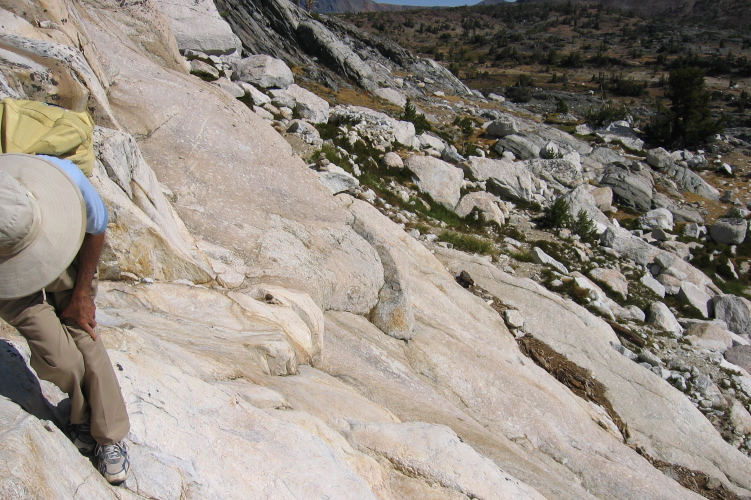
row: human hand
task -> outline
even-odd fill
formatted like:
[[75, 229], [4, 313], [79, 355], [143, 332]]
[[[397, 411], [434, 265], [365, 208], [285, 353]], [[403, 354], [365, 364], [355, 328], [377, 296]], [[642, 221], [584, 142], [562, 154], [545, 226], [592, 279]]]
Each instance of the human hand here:
[[98, 336], [95, 330], [97, 323], [95, 317], [96, 307], [93, 298], [87, 294], [78, 294], [74, 293], [71, 301], [60, 315], [60, 319], [72, 319], [85, 331], [91, 336], [93, 340], [97, 340]]

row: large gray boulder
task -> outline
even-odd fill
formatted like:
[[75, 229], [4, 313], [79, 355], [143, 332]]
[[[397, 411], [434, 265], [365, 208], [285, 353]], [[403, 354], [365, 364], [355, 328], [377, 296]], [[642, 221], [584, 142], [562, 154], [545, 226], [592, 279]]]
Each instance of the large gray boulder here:
[[609, 226], [602, 234], [600, 240], [601, 244], [611, 248], [618, 252], [621, 256], [625, 257], [641, 265], [645, 265], [652, 261], [655, 256], [662, 251], [650, 245], [640, 238], [633, 235], [626, 229], [613, 226]]
[[292, 108], [299, 117], [313, 123], [327, 123], [329, 119], [329, 104], [326, 100], [307, 90], [295, 84], [292, 84], [282, 91], [292, 99], [294, 104]]
[[663, 148], [655, 148], [647, 151], [646, 162], [651, 166], [658, 170], [664, 170], [675, 164], [675, 160], [671, 154]]
[[578, 153], [572, 153], [563, 158], [549, 159], [530, 159], [523, 162], [528, 169], [538, 177], [552, 183], [557, 183], [566, 188], [572, 188], [583, 183], [582, 168]]
[[418, 188], [424, 193], [429, 194], [433, 200], [447, 208], [453, 210], [460, 200], [462, 183], [465, 175], [461, 169], [439, 159], [428, 156], [413, 155], [406, 159], [405, 167], [416, 176]]
[[649, 231], [656, 229], [661, 229], [670, 231], [674, 228], [673, 215], [667, 208], [657, 208], [659, 209], [652, 210], [639, 217], [638, 222], [639, 228]]
[[355, 216], [354, 229], [375, 249], [379, 256], [384, 273], [384, 284], [379, 293], [378, 302], [371, 312], [370, 317], [373, 324], [387, 335], [400, 340], [411, 340], [415, 324], [414, 310], [410, 287], [410, 270], [406, 254], [400, 247], [400, 242], [405, 236], [404, 231], [393, 222], [381, 216], [377, 209], [366, 202], [352, 199], [346, 201], [348, 210]]
[[679, 337], [682, 336], [683, 328], [668, 307], [668, 306], [661, 302], [653, 302], [650, 306], [647, 317], [647, 322], [661, 328], [675, 337]]
[[721, 244], [735, 245], [740, 244], [745, 240], [748, 227], [748, 222], [741, 218], [724, 218], [718, 220], [710, 226], [709, 231], [711, 237], [716, 243]]
[[654, 188], [654, 182], [651, 175], [645, 170], [637, 171], [632, 171], [624, 167], [617, 164], [611, 164], [606, 167], [604, 174], [600, 182], [600, 184], [611, 188], [615, 196], [619, 202], [631, 208], [644, 212], [650, 210], [652, 205], [652, 196]]
[[731, 347], [724, 352], [724, 356], [727, 361], [741, 367], [749, 373], [751, 373], [751, 346], [747, 345], [740, 345]]
[[486, 133], [491, 136], [504, 137], [515, 134], [519, 131], [516, 122], [512, 116], [504, 115], [490, 123], [486, 129]]
[[233, 32], [230, 26], [220, 15], [213, 1], [209, 0], [155, 0], [156, 4], [169, 20], [171, 28], [180, 50], [195, 50], [210, 55], [225, 55], [234, 54], [239, 57], [242, 45], [239, 39]]
[[263, 88], [276, 88], [285, 89], [294, 83], [294, 77], [289, 67], [282, 60], [266, 55], [260, 54], [250, 56], [236, 62], [234, 66], [234, 70], [233, 79], [256, 85]]
[[407, 101], [407, 97], [401, 92], [395, 89], [391, 88], [379, 88], [373, 91], [374, 95], [384, 100], [401, 108], [405, 107]]
[[679, 291], [677, 295], [679, 299], [691, 305], [706, 319], [707, 319], [713, 316], [713, 301], [712, 296], [689, 281], [682, 283]]
[[541, 147], [529, 138], [518, 134], [512, 134], [504, 137], [497, 142], [494, 148], [500, 155], [505, 151], [510, 151], [518, 158], [523, 160], [525, 159], [538, 158], [540, 155]]
[[461, 217], [466, 217], [474, 210], [478, 211], [483, 222], [496, 224], [499, 228], [504, 225], [508, 211], [500, 200], [493, 194], [483, 191], [469, 193], [462, 197], [454, 212]]
[[717, 201], [720, 197], [720, 192], [708, 183], [698, 174], [694, 172], [689, 168], [676, 165], [673, 165], [666, 168], [664, 172], [667, 176], [673, 179], [682, 190], [700, 195], [708, 199]]
[[488, 190], [493, 192], [504, 198], [528, 202], [533, 200], [533, 195], [541, 190], [540, 182], [523, 163], [476, 157], [469, 157], [466, 163], [461, 164], [469, 178], [476, 181], [488, 181]]
[[744, 298], [728, 294], [724, 295], [715, 296], [713, 300], [715, 317], [719, 320], [725, 321], [729, 330], [737, 334], [751, 334], [751, 302]]

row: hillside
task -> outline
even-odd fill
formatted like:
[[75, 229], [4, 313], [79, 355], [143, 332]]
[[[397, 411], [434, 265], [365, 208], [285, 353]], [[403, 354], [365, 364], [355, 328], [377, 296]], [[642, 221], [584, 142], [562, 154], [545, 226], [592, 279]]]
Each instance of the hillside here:
[[[647, 2], [635, 0], [601, 0], [597, 1], [581, 0], [575, 0], [575, 3], [600, 4], [604, 6], [625, 10], [632, 10], [656, 17], [670, 18], [715, 25], [742, 28], [746, 26], [751, 18], [751, 3], [747, 0], [720, 0], [716, 1], [704, 0], [658, 0]], [[519, 0], [520, 3], [549, 3], [549, 0]], [[485, 0], [480, 4], [489, 5], [500, 3], [499, 0]], [[564, 3], [564, 0], [552, 0], [553, 2]]]
[[[95, 119], [96, 168], [92, 180], [111, 213], [100, 267], [97, 320], [130, 413], [132, 476], [120, 486], [109, 486], [64, 434], [68, 402], [54, 386], [36, 378], [24, 340], [8, 324], [0, 324], [0, 498], [146, 500], [221, 499], [512, 500], [748, 500], [751, 496], [751, 241], [748, 236], [751, 136], [741, 128], [711, 137], [708, 145], [652, 148], [630, 116], [594, 120], [573, 108], [602, 97], [551, 82], [573, 109], [550, 111], [529, 84], [530, 101], [512, 102], [507, 83], [473, 91], [441, 64], [414, 54], [435, 35], [448, 51], [468, 9], [445, 9], [443, 20], [398, 18], [395, 13], [360, 14], [365, 32], [337, 17], [307, 15], [287, 0], [142, 0], [0, 1], [0, 98], [31, 99], [89, 111]], [[526, 29], [546, 43], [534, 6], [523, 6], [503, 23], [511, 43], [528, 43], [510, 31]], [[582, 9], [579, 29], [602, 36], [604, 26], [625, 20]], [[539, 73], [509, 58], [493, 70], [506, 79], [539, 78]], [[566, 53], [578, 43], [572, 20], [551, 26], [569, 31]], [[427, 37], [404, 45], [397, 44], [399, 32]], [[660, 41], [677, 41], [684, 33], [675, 31]]]
[[745, 104], [751, 83], [748, 62], [751, 58], [751, 46], [744, 31], [730, 28], [708, 28], [686, 22], [672, 22], [676, 16], [651, 17], [630, 11], [572, 3], [524, 3], [519, 5], [505, 4], [393, 13], [353, 14], [341, 16], [359, 28], [409, 46], [423, 57], [432, 57], [448, 67], [473, 89], [499, 93], [538, 112], [554, 113], [558, 107], [567, 108], [582, 117], [604, 110], [625, 109], [643, 129], [666, 98], [667, 80], [672, 69], [688, 66], [700, 67], [707, 75], [706, 85], [711, 94], [711, 106], [717, 118], [722, 114], [728, 127], [744, 127], [749, 125]]

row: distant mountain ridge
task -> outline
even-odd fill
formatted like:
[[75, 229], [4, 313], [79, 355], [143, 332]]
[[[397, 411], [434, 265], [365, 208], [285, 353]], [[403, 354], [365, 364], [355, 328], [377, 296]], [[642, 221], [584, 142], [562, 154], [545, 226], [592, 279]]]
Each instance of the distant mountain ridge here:
[[[743, 27], [747, 26], [751, 20], [751, 0], [651, 0], [647, 2], [640, 0], [517, 0], [518, 3], [540, 3], [551, 2], [562, 3], [571, 1], [579, 3], [601, 4], [605, 6], [637, 11], [652, 16], [663, 16], [667, 15], [695, 21], [708, 21], [728, 26]], [[490, 5], [506, 3], [506, 0], [484, 0], [477, 5]]]
[[314, 9], [315, 12], [323, 14], [338, 13], [370, 12], [395, 11], [410, 9], [416, 7], [383, 3], [379, 3], [372, 0], [318, 0]]

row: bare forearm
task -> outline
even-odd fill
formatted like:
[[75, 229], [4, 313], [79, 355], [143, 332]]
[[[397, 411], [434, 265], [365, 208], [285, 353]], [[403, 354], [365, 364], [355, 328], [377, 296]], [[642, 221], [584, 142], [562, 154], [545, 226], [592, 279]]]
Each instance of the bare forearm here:
[[93, 235], [87, 233], [79, 251], [77, 275], [70, 303], [61, 314], [60, 317], [74, 319], [95, 341], [98, 337], [95, 329], [97, 325], [95, 317], [96, 311], [92, 293], [92, 284], [97, 268], [105, 237], [103, 233], [99, 235]]
[[86, 233], [78, 255], [78, 265], [76, 282], [74, 288], [74, 295], [82, 296], [91, 295], [91, 287], [98, 265], [105, 238], [105, 233], [94, 235]]

